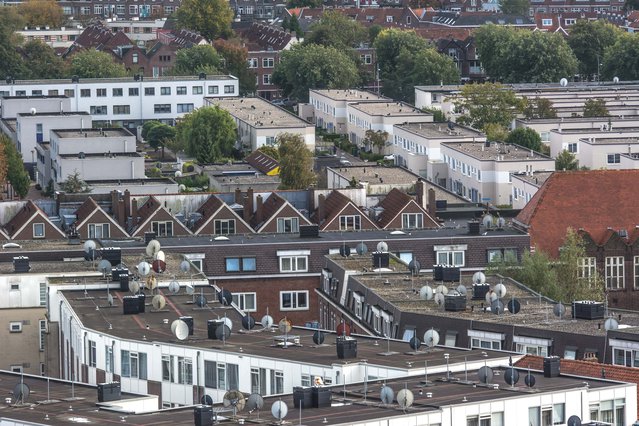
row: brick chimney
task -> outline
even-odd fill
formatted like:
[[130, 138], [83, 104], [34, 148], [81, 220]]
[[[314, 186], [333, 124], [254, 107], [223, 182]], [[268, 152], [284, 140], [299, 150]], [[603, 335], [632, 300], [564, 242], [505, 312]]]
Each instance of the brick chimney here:
[[243, 204], [243, 212], [244, 220], [246, 221], [250, 221], [252, 216], [253, 216], [254, 211], [253, 206], [253, 190], [252, 188], [248, 188], [246, 197], [245, 198]]
[[255, 222], [257, 224], [258, 224], [262, 223], [263, 219], [263, 199], [261, 195], [258, 195], [256, 198]]
[[242, 203], [242, 192], [240, 188], [236, 188], [235, 191], [235, 203], [241, 205]]
[[119, 198], [118, 191], [113, 189], [110, 193], [111, 199], [111, 210], [116, 222], [120, 223], [121, 219], [120, 217], [119, 206]]
[[127, 218], [131, 217], [132, 216], [131, 209], [131, 196], [130, 192], [127, 188], [124, 192], [124, 197], [125, 217], [122, 219], [126, 222]]
[[436, 217], [436, 197], [435, 190], [431, 187], [428, 191], [428, 203], [427, 210], [430, 215], [434, 218]]
[[325, 218], [325, 200], [326, 198], [324, 194], [320, 194], [318, 197], [317, 218], [317, 223], [321, 225]]
[[423, 181], [420, 177], [420, 179], [418, 179], [415, 186], [416, 194], [416, 200], [419, 205], [423, 208], [426, 208], [426, 186]]
[[118, 200], [117, 208], [117, 212], [116, 219], [119, 225], [124, 227], [126, 225], [126, 221], [127, 217], [125, 211], [126, 213], [125, 201], [123, 200]]
[[137, 225], [138, 208], [137, 199], [135, 198], [134, 197], [131, 201], [131, 215], [133, 218], [134, 219], [133, 222], [134, 225]]

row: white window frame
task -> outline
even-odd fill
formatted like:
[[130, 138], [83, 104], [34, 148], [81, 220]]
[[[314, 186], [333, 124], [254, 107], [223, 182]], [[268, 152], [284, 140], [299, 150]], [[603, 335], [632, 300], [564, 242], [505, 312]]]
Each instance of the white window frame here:
[[[32, 233], [34, 240], [35, 238], [39, 239], [42, 239], [46, 237], [46, 228], [45, 223], [33, 223], [32, 226], [33, 233]], [[39, 227], [41, 230], [41, 232], [38, 231]]]
[[88, 366], [91, 367], [96, 367], [97, 365], [97, 345], [96, 341], [92, 340], [88, 340], [88, 346], [87, 350], [88, 354]]
[[[299, 232], [299, 217], [278, 217], [277, 220], [277, 233], [295, 233]], [[289, 231], [286, 231], [287, 224], [290, 229]]]
[[20, 321], [14, 321], [9, 323], [9, 329], [10, 333], [21, 333], [22, 331], [23, 323]]
[[592, 281], [596, 276], [596, 257], [583, 257], [578, 260], [579, 279], [582, 280]]
[[339, 230], [361, 230], [361, 215], [339, 215]]
[[191, 357], [186, 357], [178, 356], [177, 359], [178, 374], [177, 375], [177, 384], [193, 385], [193, 362]]
[[[309, 310], [310, 306], [309, 301], [309, 290], [302, 290], [300, 291], [280, 291], [280, 311], [296, 311]], [[284, 298], [285, 294], [290, 296], [291, 306], [289, 307], [284, 306]], [[299, 296], [304, 294], [305, 300], [303, 304], [300, 304]]]
[[38, 321], [39, 327], [39, 351], [43, 352], [45, 349], [46, 340], [47, 326], [47, 321], [45, 320], [40, 320]]
[[610, 256], [605, 258], [605, 272], [606, 288], [614, 290], [623, 289], [624, 287], [624, 256]]
[[424, 221], [423, 213], [402, 213], [402, 229], [419, 229], [423, 228], [423, 219]]
[[292, 272], [308, 272], [308, 256], [301, 255], [299, 256], [283, 256], [279, 257], [280, 272], [285, 272], [283, 273]]
[[[214, 219], [214, 235], [231, 235], [236, 233], [236, 219]], [[219, 229], [220, 232], [218, 232], [218, 227]]]
[[40, 283], [39, 284], [39, 305], [42, 306], [47, 306], [47, 286], [46, 282], [42, 282]]
[[[167, 221], [152, 221], [151, 228], [156, 234], [157, 237], [171, 237], [174, 235], [173, 232], [174, 227], [172, 226], [174, 225], [173, 221], [169, 220]], [[161, 224], [164, 228], [164, 232], [160, 232], [159, 233]], [[171, 232], [169, 234], [167, 224], [169, 224], [170, 222], [170, 230]]]
[[[92, 223], [88, 225], [88, 234], [87, 238], [92, 239], [96, 238], [97, 239], [105, 238], [106, 239], [110, 238], [110, 223]], [[98, 231], [100, 232], [95, 232]]]
[[233, 301], [237, 305], [239, 309], [245, 312], [257, 312], [257, 300], [255, 292], [243, 292], [241, 293], [232, 293]]

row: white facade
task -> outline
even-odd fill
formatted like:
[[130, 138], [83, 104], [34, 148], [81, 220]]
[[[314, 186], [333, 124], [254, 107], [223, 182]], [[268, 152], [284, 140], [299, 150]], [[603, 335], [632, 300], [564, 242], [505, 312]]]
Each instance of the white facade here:
[[1, 119], [16, 119], [19, 113], [32, 113], [35, 108], [35, 113], [61, 113], [73, 111], [71, 100], [66, 96], [57, 94], [49, 96], [50, 95], [23, 95], [15, 96], [9, 95], [5, 89], [1, 89], [4, 91], [0, 94]]
[[[588, 129], [583, 128], [566, 130], [562, 129], [551, 130], [549, 136], [550, 156], [554, 158], [560, 153], [565, 150], [577, 154], [579, 153], [579, 139], [594, 139], [592, 140], [619, 138], [635, 138], [639, 137], [639, 128], [615, 128], [613, 124], [613, 130], [608, 130], [607, 125], [604, 128]], [[627, 147], [622, 153], [628, 153]]]
[[347, 90], [309, 90], [309, 104], [312, 108], [313, 112], [313, 118], [316, 125], [332, 133], [347, 134], [347, 105], [351, 103], [389, 101], [384, 97], [371, 92], [356, 90]]
[[622, 161], [621, 156], [625, 155], [627, 159], [632, 158], [634, 154], [639, 153], [639, 141], [635, 138], [598, 138], [600, 139], [591, 138], [589, 139], [580, 139], [577, 143], [577, 151], [575, 154], [580, 166], [584, 166], [590, 169], [613, 169], [634, 168], [636, 162]]
[[53, 48], [69, 48], [84, 30], [82, 26], [79, 25], [75, 27], [63, 27], [59, 28], [39, 27], [31, 28], [25, 27], [24, 29], [16, 31], [16, 33], [20, 34], [26, 42], [38, 40], [48, 45]]

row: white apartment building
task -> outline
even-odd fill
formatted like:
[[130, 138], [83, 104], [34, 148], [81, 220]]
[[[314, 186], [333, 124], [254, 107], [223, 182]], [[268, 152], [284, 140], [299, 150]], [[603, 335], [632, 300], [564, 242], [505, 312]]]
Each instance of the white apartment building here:
[[531, 128], [541, 135], [542, 143], [549, 144], [551, 131], [560, 129], [564, 130], [589, 128], [594, 129], [601, 129], [602, 125], [607, 127], [609, 123], [615, 128], [639, 127], [639, 115], [624, 115], [616, 116], [604, 117], [562, 117], [543, 119], [517, 119], [514, 127]]
[[21, 30], [16, 31], [16, 33], [21, 35], [26, 42], [38, 40], [48, 45], [53, 48], [67, 48], [71, 46], [84, 30], [84, 28], [80, 25], [76, 25], [78, 26], [56, 28], [44, 27], [35, 27], [31, 28], [27, 27]]
[[532, 198], [543, 184], [553, 172], [551, 171], [535, 171], [537, 172], [512, 173], [512, 202], [513, 209], [522, 209]]
[[[616, 127], [612, 124], [612, 129], [608, 124], [602, 125], [598, 128], [589, 128], [591, 127], [570, 129], [566, 130], [562, 128], [550, 131], [549, 139], [550, 155], [554, 158], [561, 152], [566, 150], [577, 155], [579, 154], [579, 140], [591, 140], [596, 141], [600, 139], [616, 139], [639, 138], [639, 127]], [[627, 144], [626, 148], [618, 153], [628, 153]]]
[[199, 77], [185, 77], [137, 78], [133, 77], [106, 79], [71, 79], [67, 80], [7, 81], [0, 83], [0, 96], [65, 96], [70, 98], [70, 111], [86, 111], [90, 113], [97, 125], [108, 127], [114, 123], [133, 130], [147, 120], [156, 120], [174, 125], [175, 120], [205, 104], [205, 97], [230, 97], [237, 96], [239, 92], [238, 79], [232, 76], [209, 76], [203, 75]]
[[635, 154], [639, 154], [639, 139], [636, 137], [623, 137], [617, 138], [613, 137], [611, 138], [583, 138], [578, 140], [575, 154], [580, 166], [584, 166], [590, 169], [612, 169], [633, 168], [635, 162], [622, 161], [621, 157], [625, 156], [627, 160], [632, 159]]
[[331, 133], [347, 134], [347, 113], [346, 108], [348, 104], [353, 103], [377, 102], [382, 101], [388, 102], [389, 99], [380, 95], [367, 91], [344, 89], [328, 89], [324, 90], [312, 89], [309, 92], [309, 105], [312, 107], [310, 112], [311, 116], [306, 117], [306, 109], [300, 105], [300, 116], [314, 123], [317, 127], [321, 127]]
[[146, 19], [141, 20], [137, 19], [115, 19], [109, 18], [102, 22], [106, 27], [110, 28], [114, 31], [121, 31], [125, 33], [129, 39], [135, 42], [145, 42], [154, 40], [158, 38], [157, 32], [165, 26], [166, 18], [150, 20]]
[[512, 188], [512, 173], [520, 172], [529, 173], [539, 171], [553, 171], [555, 167], [555, 161], [551, 158], [528, 149], [515, 145], [508, 145], [501, 143], [470, 143], [443, 143], [441, 151], [443, 160], [448, 166], [448, 175], [447, 188], [461, 196], [473, 202], [489, 203], [493, 205], [512, 205], [513, 201]]

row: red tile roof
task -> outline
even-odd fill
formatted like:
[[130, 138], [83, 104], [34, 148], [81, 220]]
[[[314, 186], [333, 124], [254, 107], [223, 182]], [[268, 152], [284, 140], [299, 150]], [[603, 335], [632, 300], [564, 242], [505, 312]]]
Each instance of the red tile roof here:
[[515, 219], [515, 223], [527, 229], [531, 237], [531, 244], [553, 256], [557, 256], [566, 234], [567, 229], [571, 227], [576, 230], [581, 228], [591, 236], [594, 242], [599, 244], [605, 241], [609, 227], [615, 230], [623, 229], [632, 230], [639, 224], [639, 198], [635, 196], [634, 190], [639, 183], [639, 170], [592, 170], [588, 171], [578, 171], [556, 172], [551, 175]]

